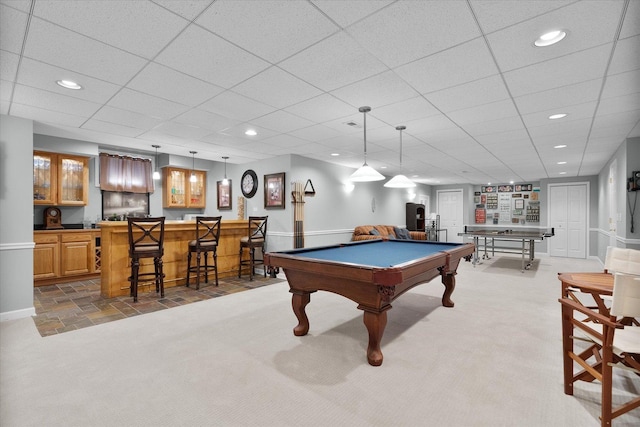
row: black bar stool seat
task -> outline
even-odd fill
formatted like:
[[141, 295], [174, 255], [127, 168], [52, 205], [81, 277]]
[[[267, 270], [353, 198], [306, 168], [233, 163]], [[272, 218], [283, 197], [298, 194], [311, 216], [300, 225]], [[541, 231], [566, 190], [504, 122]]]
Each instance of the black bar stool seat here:
[[[193, 272], [196, 276], [196, 289], [200, 289], [200, 281], [201, 271], [204, 271], [205, 277], [205, 282], [208, 283], [208, 275], [209, 271], [215, 271], [215, 285], [218, 286], [217, 249], [219, 240], [221, 221], [221, 216], [214, 217], [196, 216], [196, 240], [191, 240], [188, 244], [188, 265], [186, 282], [186, 286], [189, 287], [190, 281], [190, 274]], [[191, 264], [193, 252], [196, 254], [196, 265], [192, 266]], [[213, 265], [208, 265], [208, 254], [212, 253]], [[204, 255], [204, 265], [201, 265], [201, 259], [203, 253]]]

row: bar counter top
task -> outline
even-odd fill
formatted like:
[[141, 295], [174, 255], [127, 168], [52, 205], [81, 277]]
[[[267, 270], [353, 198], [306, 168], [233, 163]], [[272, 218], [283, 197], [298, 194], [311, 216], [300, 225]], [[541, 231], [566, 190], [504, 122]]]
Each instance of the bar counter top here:
[[[129, 295], [130, 285], [128, 278], [131, 274], [129, 254], [128, 231], [127, 221], [101, 221], [99, 225], [101, 232], [101, 294], [105, 297], [109, 298]], [[166, 220], [165, 225], [163, 266], [165, 277], [165, 287], [184, 285], [187, 271], [188, 242], [195, 239], [195, 220]], [[220, 240], [217, 248], [219, 277], [230, 277], [238, 274], [239, 239], [247, 234], [248, 220], [222, 220], [221, 225]], [[139, 293], [148, 292], [155, 292], [155, 287], [152, 282], [141, 282], [139, 286]], [[140, 272], [153, 271], [153, 259], [142, 259]], [[192, 284], [196, 279], [192, 273]], [[210, 274], [209, 281], [213, 280]]]

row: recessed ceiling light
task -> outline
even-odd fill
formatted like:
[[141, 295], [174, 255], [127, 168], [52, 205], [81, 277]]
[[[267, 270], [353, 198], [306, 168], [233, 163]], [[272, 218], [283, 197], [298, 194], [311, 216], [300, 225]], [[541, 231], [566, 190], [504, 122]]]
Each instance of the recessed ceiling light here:
[[562, 175], [566, 174], [566, 172], [559, 172], [560, 175]]
[[384, 166], [379, 167], [382, 169], [386, 169], [388, 167]]
[[334, 157], [336, 157], [340, 155], [339, 153], [331, 153], [330, 155]]
[[565, 161], [561, 161], [556, 163], [559, 165], [562, 165], [568, 163]]
[[534, 43], [535, 46], [540, 47], [546, 47], [554, 44], [564, 39], [567, 33], [561, 30], [556, 30], [544, 34], [539, 37]]
[[563, 118], [567, 116], [567, 114], [565, 113], [558, 113], [560, 114], [555, 114], [548, 117], [549, 119], [553, 120]]
[[554, 148], [558, 149], [562, 148], [566, 148], [568, 146], [566, 145], [557, 145], [552, 148]]
[[257, 134], [256, 130], [250, 129], [246, 131], [245, 130], [245, 135], [252, 136], [258, 135]]
[[60, 86], [65, 88], [74, 90], [78, 90], [82, 89], [82, 86], [75, 82], [70, 80], [59, 80], [55, 82]]

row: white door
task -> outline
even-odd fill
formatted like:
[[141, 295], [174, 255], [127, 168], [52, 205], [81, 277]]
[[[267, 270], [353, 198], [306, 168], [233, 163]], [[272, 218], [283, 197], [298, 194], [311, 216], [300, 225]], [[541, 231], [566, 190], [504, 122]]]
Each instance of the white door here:
[[549, 185], [549, 225], [554, 228], [555, 236], [548, 240], [550, 256], [577, 258], [586, 258], [587, 234], [588, 192], [586, 183], [578, 183], [574, 184]]
[[445, 242], [445, 236], [447, 242], [462, 242], [463, 238], [457, 234], [463, 231], [463, 190], [437, 190], [437, 212], [440, 216], [440, 229], [444, 229], [448, 231], [440, 233], [440, 240]]

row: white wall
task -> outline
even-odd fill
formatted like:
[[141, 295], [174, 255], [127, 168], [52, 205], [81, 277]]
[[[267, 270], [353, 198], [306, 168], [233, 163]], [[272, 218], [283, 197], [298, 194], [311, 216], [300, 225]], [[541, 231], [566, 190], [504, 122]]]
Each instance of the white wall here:
[[33, 122], [29, 120], [0, 115], [0, 320], [7, 320], [34, 315], [35, 311], [33, 304], [33, 212], [32, 208], [33, 174]]

